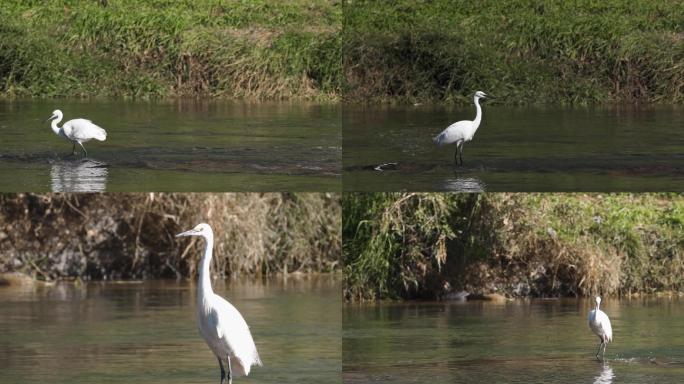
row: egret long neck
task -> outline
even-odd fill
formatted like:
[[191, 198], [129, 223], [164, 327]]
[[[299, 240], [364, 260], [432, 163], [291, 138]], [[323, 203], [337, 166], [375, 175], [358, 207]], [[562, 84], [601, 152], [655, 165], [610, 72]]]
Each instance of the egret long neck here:
[[476, 116], [474, 122], [474, 130], [476, 131], [480, 124], [482, 115], [482, 111], [479, 102], [479, 98], [475, 97], [474, 96], [474, 101], [476, 108]]
[[57, 124], [63, 119], [60, 117], [51, 121], [51, 127], [54, 133], [58, 135], [60, 134], [60, 126], [59, 128]]
[[213, 244], [213, 237], [205, 237], [206, 242], [206, 246], [204, 254], [201, 263], [200, 268], [199, 281], [200, 285], [198, 293], [198, 298], [209, 293], [213, 293], [211, 282], [210, 268], [211, 264]]

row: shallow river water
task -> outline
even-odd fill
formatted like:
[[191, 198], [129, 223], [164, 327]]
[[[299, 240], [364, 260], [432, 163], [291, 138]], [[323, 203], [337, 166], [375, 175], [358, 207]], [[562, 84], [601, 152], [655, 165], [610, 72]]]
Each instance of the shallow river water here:
[[[220, 372], [217, 361], [199, 334], [195, 322], [195, 284], [171, 281], [145, 281], [147, 282], [64, 284], [48, 287], [0, 287], [0, 383], [218, 383]], [[250, 376], [236, 379], [235, 383], [341, 383], [341, 299], [339, 278], [333, 275], [292, 280], [243, 281], [230, 283], [214, 282], [214, 290], [236, 306], [248, 323], [264, 366], [253, 368]]]
[[[681, 190], [684, 185], [684, 108], [659, 106], [619, 106], [595, 108], [503, 107], [484, 103], [482, 123], [472, 141], [464, 145], [463, 166], [454, 166], [455, 144], [438, 148], [431, 139], [456, 120], [474, 119], [474, 107], [459, 108], [438, 106], [388, 107], [345, 106], [342, 112], [344, 143], [343, 157], [344, 189], [350, 191], [662, 191]], [[387, 164], [384, 171], [374, 170], [380, 164]]]
[[[0, 102], [0, 191], [284, 191], [328, 191], [341, 189], [341, 152], [340, 111], [338, 106], [288, 103], [199, 102], [190, 100], [159, 102], [37, 100]], [[76, 118], [87, 118], [107, 130], [106, 142], [90, 141], [84, 144], [90, 157], [71, 156], [72, 144], [53, 133], [48, 122], [44, 122], [56, 108], [64, 112], [64, 121]]]
[[614, 341], [607, 346], [605, 363], [598, 362], [594, 356], [598, 346], [598, 338], [588, 329], [587, 316], [591, 306], [587, 300], [534, 300], [499, 304], [488, 302], [444, 303], [391, 303], [375, 305], [345, 305], [343, 312], [343, 375], [345, 383], [648, 383], [668, 384], [681, 383], [684, 371], [684, 299], [646, 299], [620, 300], [608, 298], [601, 305], [612, 321]]

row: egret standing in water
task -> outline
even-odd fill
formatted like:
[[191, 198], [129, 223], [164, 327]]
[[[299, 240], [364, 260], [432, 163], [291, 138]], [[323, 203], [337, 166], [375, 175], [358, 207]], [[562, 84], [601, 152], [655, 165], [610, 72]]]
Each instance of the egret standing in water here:
[[87, 152], [83, 144], [83, 143], [93, 139], [105, 142], [107, 134], [104, 129], [94, 124], [90, 120], [84, 119], [73, 119], [65, 122], [61, 128], [57, 125], [63, 118], [63, 113], [59, 110], [55, 110], [52, 114], [46, 121], [52, 120], [51, 127], [55, 134], [62, 137], [67, 140], [72, 142], [72, 154], [75, 155], [75, 144], [78, 143], [82, 148], [86, 157], [87, 157]]
[[[211, 284], [210, 271], [213, 243], [213, 230], [207, 223], [201, 223], [193, 229], [176, 235], [176, 237], [187, 236], [202, 236], [205, 240], [205, 250], [201, 262], [199, 277], [199, 285], [197, 295], [197, 322], [200, 333], [218, 360], [221, 371], [221, 384], [232, 383], [232, 378], [249, 374], [251, 365], [261, 366], [262, 364], [248, 326], [244, 319], [237, 309], [227, 301], [213, 292]], [[224, 363], [228, 374], [224, 368]]]
[[455, 143], [457, 145], [454, 159], [457, 166], [459, 157], [462, 165], [463, 165], [462, 155], [464, 143], [472, 140], [473, 137], [480, 124], [482, 116], [482, 111], [478, 100], [488, 97], [483, 91], [477, 91], [474, 96], [474, 103], [476, 107], [476, 116], [474, 120], [465, 120], [456, 122], [447, 127], [444, 131], [434, 138], [435, 143], [439, 146]]
[[[595, 300], [597, 306], [589, 314], [588, 321], [590, 329], [600, 338], [600, 344], [596, 356], [597, 360], [602, 360], [605, 355], [606, 344], [612, 341], [612, 329], [610, 321], [606, 313], [600, 310], [599, 307], [601, 302], [601, 298], [597, 296]], [[603, 353], [601, 359], [598, 357], [603, 346]]]

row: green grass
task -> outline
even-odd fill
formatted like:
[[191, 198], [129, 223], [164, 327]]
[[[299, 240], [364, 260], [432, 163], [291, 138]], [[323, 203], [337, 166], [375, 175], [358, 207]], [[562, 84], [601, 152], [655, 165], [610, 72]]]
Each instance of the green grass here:
[[497, 102], [507, 104], [542, 103], [649, 102], [676, 103], [684, 102], [684, 11], [679, 1], [561, 0], [449, 1], [316, 1], [232, 0], [181, 1], [164, 0], [36, 1], [7, 0], [0, 3], [0, 91], [4, 97], [110, 97], [151, 98], [192, 96], [258, 99], [337, 100], [343, 95], [348, 102], [375, 101], [469, 103], [473, 91], [482, 90], [500, 97]]
[[349, 300], [412, 298], [436, 298], [461, 289], [477, 293], [499, 292], [512, 296], [568, 296], [646, 293], [684, 290], [684, 196], [661, 194], [477, 194], [376, 193], [372, 194], [345, 194], [343, 198], [343, 256], [345, 267], [345, 297]]
[[336, 100], [341, 83], [341, 5], [325, 0], [308, 1], [300, 0], [284, 2], [263, 0], [243, 1], [161, 1], [28, 1], [8, 0], [0, 3], [0, 90], [5, 97], [127, 97], [146, 98], [180, 96], [199, 96], [264, 99]]
[[470, 103], [476, 89], [499, 96], [498, 102], [507, 104], [540, 103], [646, 102], [677, 103], [684, 102], [684, 9], [679, 1], [559, 0], [452, 1], [448, 0], [422, 1], [401, 0], [392, 2], [359, 1], [349, 2], [344, 10], [344, 67], [346, 79], [345, 98], [351, 101], [450, 102]]

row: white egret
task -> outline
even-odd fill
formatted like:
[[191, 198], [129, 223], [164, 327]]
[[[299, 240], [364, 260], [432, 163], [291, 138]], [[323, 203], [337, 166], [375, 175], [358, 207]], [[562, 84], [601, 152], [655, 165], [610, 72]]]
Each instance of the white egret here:
[[600, 344], [596, 356], [597, 360], [600, 360], [599, 355], [603, 346], [602, 359], [605, 355], [606, 344], [612, 341], [612, 329], [610, 321], [606, 313], [600, 310], [599, 307], [601, 302], [601, 298], [597, 296], [595, 300], [596, 306], [594, 310], [590, 311], [588, 319], [589, 326], [593, 332], [599, 337], [601, 343]]
[[[218, 359], [221, 370], [221, 384], [226, 382], [232, 383], [232, 378], [249, 374], [251, 365], [261, 366], [262, 364], [248, 326], [245, 320], [236, 308], [227, 301], [213, 292], [211, 284], [210, 271], [213, 243], [213, 230], [207, 223], [201, 223], [193, 229], [176, 235], [176, 237], [187, 236], [202, 236], [205, 240], [205, 250], [201, 263], [199, 277], [199, 285], [197, 295], [197, 320], [199, 331], [209, 347]], [[227, 366], [227, 377], [224, 368], [224, 362]]]
[[480, 124], [482, 116], [482, 111], [479, 103], [479, 99], [489, 97], [483, 91], [477, 91], [474, 96], [474, 103], [476, 107], [476, 116], [474, 120], [467, 120], [459, 121], [450, 125], [442, 132], [434, 138], [435, 143], [440, 146], [447, 144], [456, 143], [457, 146], [454, 159], [457, 166], [459, 157], [462, 165], [463, 165], [462, 155], [464, 143], [472, 140], [474, 135]]
[[90, 120], [84, 119], [73, 119], [65, 122], [61, 128], [57, 125], [63, 118], [63, 113], [59, 110], [55, 110], [52, 114], [46, 121], [52, 120], [51, 127], [55, 134], [62, 137], [67, 140], [72, 142], [72, 154], [75, 155], [75, 144], [78, 143], [82, 148], [87, 158], [87, 152], [83, 144], [83, 143], [93, 139], [105, 142], [107, 134], [104, 129], [94, 124]]

